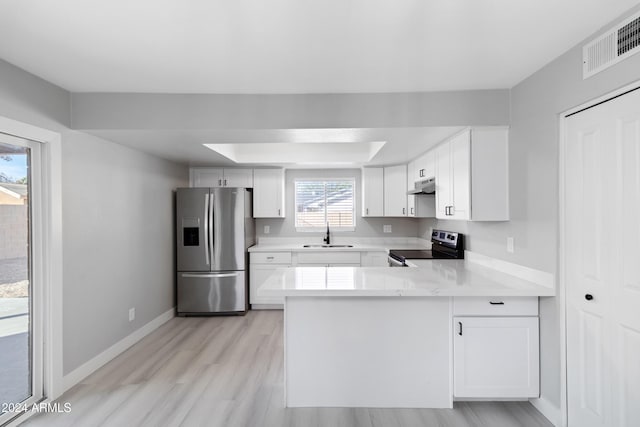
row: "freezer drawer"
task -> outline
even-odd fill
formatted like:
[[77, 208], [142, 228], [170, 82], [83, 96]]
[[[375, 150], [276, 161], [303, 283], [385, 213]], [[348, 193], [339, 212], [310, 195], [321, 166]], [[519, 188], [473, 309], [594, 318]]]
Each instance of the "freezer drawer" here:
[[236, 312], [241, 314], [246, 312], [248, 307], [245, 271], [221, 271], [208, 273], [188, 272], [179, 272], [177, 280], [177, 309], [178, 315], [201, 315]]

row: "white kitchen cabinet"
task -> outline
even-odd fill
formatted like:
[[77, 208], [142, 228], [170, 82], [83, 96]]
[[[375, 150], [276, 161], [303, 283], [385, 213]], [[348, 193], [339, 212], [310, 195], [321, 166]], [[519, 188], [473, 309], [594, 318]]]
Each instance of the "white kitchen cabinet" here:
[[420, 181], [425, 179], [430, 178], [435, 176], [435, 150], [431, 150], [418, 157], [414, 162], [414, 167], [412, 176], [414, 181]]
[[436, 218], [479, 221], [505, 221], [509, 219], [508, 178], [508, 129], [496, 128], [475, 128], [467, 129], [442, 143], [435, 149], [436, 200]]
[[285, 218], [285, 178], [283, 169], [254, 169], [254, 176], [253, 203], [253, 218]]
[[384, 167], [384, 217], [407, 217], [407, 193], [403, 190], [407, 185], [407, 165], [400, 165], [396, 166]]
[[232, 187], [253, 188], [253, 169], [233, 168], [190, 168], [190, 183], [192, 187]]
[[453, 317], [454, 347], [453, 351], [454, 398], [533, 398], [539, 396], [539, 352], [538, 317], [457, 317]]
[[384, 214], [384, 195], [383, 191], [384, 185], [384, 168], [362, 168], [362, 217], [382, 217]]
[[234, 187], [253, 188], [253, 169], [245, 169], [235, 168], [233, 169], [224, 169], [223, 179], [223, 183], [225, 187]]
[[284, 303], [284, 298], [275, 296], [257, 296], [257, 290], [276, 269], [290, 267], [292, 260], [292, 256], [291, 252], [254, 252], [250, 254], [250, 303], [253, 308], [280, 308]]

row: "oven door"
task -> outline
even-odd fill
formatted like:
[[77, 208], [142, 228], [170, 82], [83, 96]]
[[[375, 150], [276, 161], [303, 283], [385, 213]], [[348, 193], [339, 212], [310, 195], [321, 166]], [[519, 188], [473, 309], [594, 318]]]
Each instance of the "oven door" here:
[[388, 263], [389, 267], [408, 267], [407, 265], [400, 261], [390, 256], [388, 256]]

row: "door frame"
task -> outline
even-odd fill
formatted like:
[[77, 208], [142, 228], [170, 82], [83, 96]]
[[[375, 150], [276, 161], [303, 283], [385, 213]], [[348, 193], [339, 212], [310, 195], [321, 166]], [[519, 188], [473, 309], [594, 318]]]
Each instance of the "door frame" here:
[[40, 306], [35, 308], [42, 310], [43, 366], [43, 393], [45, 401], [52, 401], [64, 392], [63, 386], [62, 309], [62, 259], [62, 196], [61, 133], [0, 116], [0, 132], [41, 143], [40, 149], [41, 159], [41, 207], [34, 207], [42, 219], [41, 260], [42, 296]]
[[634, 82], [578, 105], [559, 114], [559, 201], [558, 242], [559, 246], [558, 259], [558, 283], [559, 287], [557, 295], [559, 301], [560, 315], [561, 383], [560, 422], [562, 427], [568, 426], [568, 395], [567, 372], [567, 295], [565, 262], [566, 262], [566, 196], [566, 171], [567, 127], [566, 123], [567, 117], [616, 98], [636, 90], [640, 90], [640, 79]]

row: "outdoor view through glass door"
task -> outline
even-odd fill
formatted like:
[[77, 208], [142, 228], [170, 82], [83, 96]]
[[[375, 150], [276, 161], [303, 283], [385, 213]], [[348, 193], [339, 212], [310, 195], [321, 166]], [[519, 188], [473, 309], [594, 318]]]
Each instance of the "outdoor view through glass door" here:
[[39, 288], [35, 284], [39, 275], [34, 273], [34, 257], [38, 257], [34, 237], [38, 229], [34, 221], [34, 210], [38, 201], [37, 179], [39, 172], [39, 143], [0, 133], [0, 425], [17, 415], [42, 397], [42, 350], [39, 305], [40, 301]]

